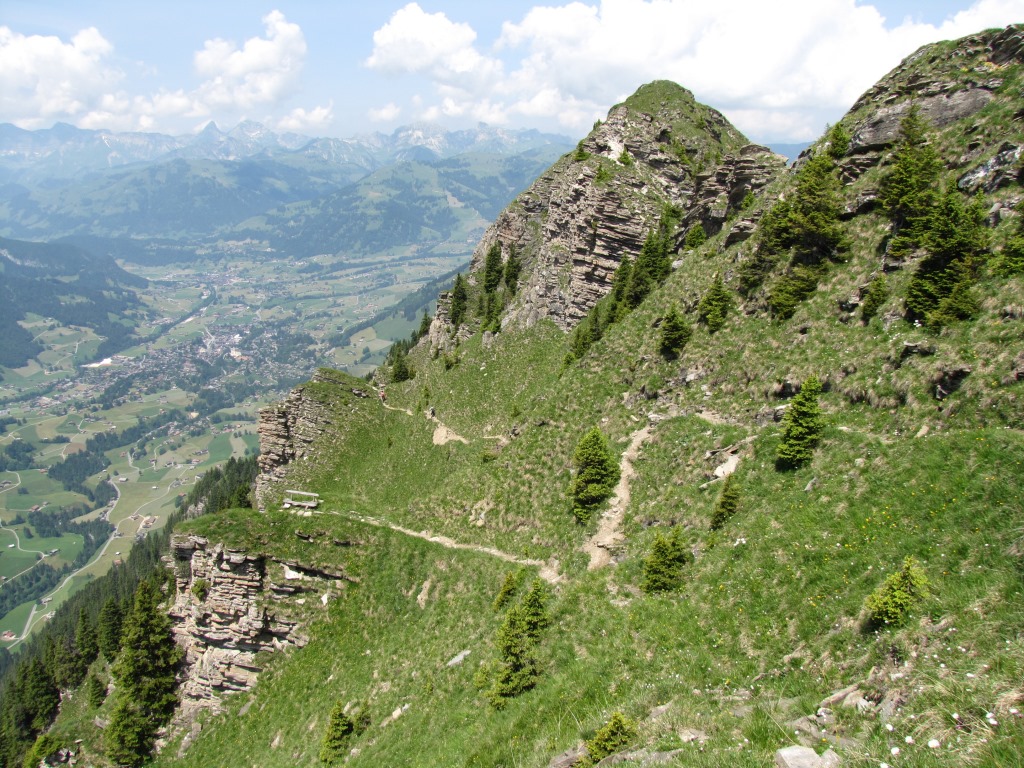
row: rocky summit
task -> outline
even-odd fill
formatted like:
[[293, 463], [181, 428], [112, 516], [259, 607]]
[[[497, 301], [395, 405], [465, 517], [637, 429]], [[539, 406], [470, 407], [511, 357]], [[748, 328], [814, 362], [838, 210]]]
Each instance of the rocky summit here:
[[[550, 766], [1007, 766], [1024, 764], [1024, 539], [1024, 304], [1024, 172], [1024, 28], [1015, 26], [921, 48], [871, 89], [790, 167], [675, 83], [651, 82], [621, 104], [498, 216], [424, 328], [394, 349], [371, 383], [328, 369], [261, 414], [259, 474], [254, 491], [225, 488], [204, 514], [178, 523], [158, 580], [181, 653], [175, 667], [181, 706], [148, 725], [156, 766]], [[100, 655], [90, 674], [117, 681], [109, 699], [68, 690], [46, 739], [97, 766], [123, 745], [125, 648], [112, 666]], [[151, 598], [142, 586], [127, 625], [133, 633]]]

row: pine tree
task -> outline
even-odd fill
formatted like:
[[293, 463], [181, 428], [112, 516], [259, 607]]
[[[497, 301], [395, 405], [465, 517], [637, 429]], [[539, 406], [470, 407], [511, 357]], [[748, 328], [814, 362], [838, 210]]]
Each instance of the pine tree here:
[[398, 350], [395, 355], [392, 365], [391, 376], [393, 382], [397, 383], [409, 380], [414, 377], [406, 355], [403, 351]]
[[416, 340], [429, 334], [430, 327], [432, 322], [431, 316], [425, 311], [416, 334]]
[[916, 247], [922, 246], [929, 227], [933, 210], [937, 202], [937, 189], [942, 166], [938, 154], [928, 140], [928, 124], [921, 115], [918, 107], [914, 103], [902, 120], [893, 163], [879, 190], [879, 198], [893, 225], [893, 234], [888, 246], [889, 253], [898, 257], [904, 256]]
[[[976, 199], [966, 206], [958, 192], [949, 190], [935, 211], [924, 240], [929, 255], [918, 265], [907, 287], [906, 305], [908, 313], [912, 318], [926, 321], [931, 325], [940, 325], [956, 319], [968, 319], [978, 310], [970, 301], [969, 287], [974, 281], [979, 271], [983, 253], [987, 247], [987, 236], [984, 229], [984, 213], [980, 202]], [[942, 307], [943, 300], [953, 298]]]
[[625, 297], [626, 291], [631, 278], [632, 268], [632, 260], [627, 256], [623, 256], [612, 279], [611, 302], [607, 316], [608, 325], [614, 323], [622, 319], [629, 310]]
[[683, 317], [679, 315], [675, 308], [671, 308], [665, 317], [661, 325], [661, 337], [659, 343], [659, 353], [667, 358], [675, 358], [692, 337], [692, 329]]
[[810, 158], [799, 171], [792, 207], [791, 218], [794, 234], [797, 260], [807, 264], [815, 264], [827, 258], [831, 259], [848, 246], [840, 221], [842, 210], [841, 186], [835, 172], [836, 168], [834, 161], [824, 152]]
[[731, 305], [731, 295], [725, 287], [720, 275], [716, 274], [714, 281], [700, 301], [697, 308], [698, 318], [707, 326], [709, 333], [716, 333], [724, 324]]
[[89, 665], [96, 659], [99, 653], [99, 644], [96, 630], [84, 607], [80, 610], [75, 635], [75, 645], [85, 664]]
[[725, 522], [733, 516], [738, 511], [740, 495], [739, 490], [734, 484], [732, 475], [728, 475], [725, 480], [722, 491], [712, 515], [710, 526], [711, 530], [718, 530], [724, 526]]
[[87, 678], [86, 687], [86, 691], [89, 703], [92, 707], [97, 708], [101, 706], [105, 700], [107, 693], [107, 686], [97, 675], [93, 674]]
[[826, 152], [833, 160], [838, 162], [848, 152], [851, 139], [850, 133], [846, 129], [840, 122], [831, 127], [827, 134], [828, 146]]
[[121, 645], [122, 610], [115, 598], [111, 597], [105, 603], [99, 614], [97, 637], [99, 649], [107, 661], [112, 663], [116, 657]]
[[576, 473], [571, 485], [571, 493], [573, 501], [573, 512], [577, 522], [584, 523], [589, 520], [594, 510], [612, 494], [620, 473], [618, 466], [613, 459], [606, 440], [599, 428], [594, 427], [578, 443], [573, 456], [573, 463]]
[[451, 294], [450, 315], [450, 319], [453, 326], [457, 329], [462, 323], [465, 317], [468, 299], [465, 281], [460, 272], [456, 277]]
[[794, 398], [783, 419], [783, 432], [782, 441], [778, 447], [776, 464], [781, 469], [792, 469], [802, 466], [810, 461], [813, 456], [813, 451], [820, 439], [824, 425], [818, 400], [821, 390], [820, 382], [815, 375], [804, 381], [799, 393]]
[[707, 240], [707, 236], [702, 224], [698, 221], [688, 229], [685, 237], [684, 244], [687, 249], [695, 250], [704, 244]]
[[54, 638], [50, 637], [47, 643], [46, 654], [46, 663], [52, 678], [58, 687], [63, 690], [69, 690], [78, 686], [84, 678], [87, 670], [87, 665], [75, 647], [74, 640], [68, 636]]
[[501, 250], [501, 244], [496, 242], [488, 249], [485, 259], [483, 285], [485, 293], [493, 293], [498, 287], [502, 281], [503, 268]]
[[686, 552], [682, 542], [679, 526], [673, 528], [671, 536], [665, 536], [661, 531], [657, 531], [649, 553], [643, 562], [643, 574], [639, 588], [647, 594], [674, 590], [680, 585], [686, 560]]
[[864, 296], [863, 303], [861, 307], [861, 317], [863, 322], [866, 323], [875, 315], [888, 298], [889, 294], [888, 285], [887, 281], [884, 275], [877, 275], [869, 284]]
[[588, 740], [586, 744], [587, 754], [591, 764], [596, 764], [606, 757], [622, 750], [637, 738], [636, 725], [620, 712], [615, 712], [607, 723], [596, 732], [592, 739]]
[[535, 579], [530, 589], [523, 598], [520, 604], [524, 631], [529, 638], [535, 642], [539, 640], [541, 632], [550, 625], [551, 620], [547, 610], [548, 595], [543, 582], [539, 579]]
[[524, 610], [519, 604], [509, 610], [497, 634], [496, 644], [500, 660], [495, 683], [489, 696], [492, 707], [499, 709], [503, 707], [506, 699], [514, 697], [534, 687], [540, 673], [539, 665], [536, 654], [536, 643], [529, 631]]
[[514, 244], [510, 246], [509, 255], [505, 264], [503, 277], [506, 287], [510, 294], [514, 294], [517, 288], [518, 282], [522, 269], [522, 263]]
[[15, 714], [15, 723], [19, 730], [28, 735], [34, 736], [48, 727], [56, 716], [60, 700], [60, 691], [40, 656], [35, 656], [27, 663], [19, 664], [15, 679], [15, 698], [19, 706]]
[[106, 734], [109, 756], [117, 762], [132, 766], [141, 764], [151, 750], [157, 729], [170, 720], [177, 702], [175, 673], [182, 654], [172, 638], [170, 620], [160, 607], [158, 594], [148, 582], [142, 581], [136, 591], [133, 607], [125, 619], [122, 648], [111, 670], [116, 682], [115, 704]]
[[343, 702], [337, 701], [330, 714], [327, 731], [322, 742], [319, 757], [321, 761], [329, 765], [336, 763], [344, 757], [347, 742], [355, 731], [355, 724], [345, 712]]

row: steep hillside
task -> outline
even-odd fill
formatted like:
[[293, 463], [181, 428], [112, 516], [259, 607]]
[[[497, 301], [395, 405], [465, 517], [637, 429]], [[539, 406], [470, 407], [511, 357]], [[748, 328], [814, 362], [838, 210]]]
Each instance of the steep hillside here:
[[129, 317], [139, 317], [145, 309], [132, 289], [144, 285], [145, 281], [124, 271], [109, 257], [96, 255], [70, 244], [35, 243], [0, 238], [0, 358], [0, 365], [15, 368], [23, 365], [41, 350], [33, 335], [19, 324], [29, 313], [57, 320], [62, 324], [88, 327], [110, 340], [104, 344], [104, 350], [115, 351], [125, 344], [130, 332], [124, 321]]
[[[175, 545], [176, 612], [187, 603], [196, 627], [221, 621], [224, 596], [203, 604], [222, 576], [193, 551], [223, 544], [225, 584], [247, 563], [289, 563], [253, 601], [251, 614], [298, 622], [304, 646], [258, 657], [259, 683], [172, 728], [157, 765], [548, 766], [594, 765], [793, 766], [801, 746], [808, 766], [1017, 766], [1024, 751], [1021, 459], [1024, 442], [1024, 239], [1020, 167], [1024, 34], [1015, 26], [921, 49], [872, 89], [790, 169], [680, 87], [660, 82], [643, 87], [502, 213], [480, 242], [470, 271], [442, 299], [432, 328], [403, 360], [413, 377], [378, 372], [385, 398], [361, 381], [326, 370], [262, 416], [258, 511], [203, 516], [185, 526], [204, 546]], [[110, 717], [111, 704], [88, 710], [79, 701], [56, 724], [63, 739], [88, 731], [91, 760], [109, 739], [87, 723]], [[183, 670], [187, 690], [211, 671], [193, 662]], [[296, 491], [320, 494], [316, 509], [295, 508]]]
[[[258, 547], [265, 526], [294, 526], [322, 538], [389, 537], [387, 564], [371, 565], [373, 545], [360, 549], [361, 582], [314, 624], [323, 634], [287, 661], [273, 661], [274, 681], [253, 691], [255, 707], [195, 739], [184, 763], [222, 762], [242, 743], [238, 764], [311, 760], [331, 702], [368, 702], [370, 729], [349, 737], [345, 760], [352, 765], [585, 765], [579, 750], [618, 711], [634, 724], [617, 744], [628, 764], [767, 765], [783, 746], [831, 747], [848, 765], [1011, 765], [1024, 750], [1020, 716], [1020, 546], [1022, 349], [1021, 276], [1006, 268], [1018, 228], [1020, 125], [1021, 32], [1011, 28], [919, 50], [867, 95], [790, 171], [676, 86], [660, 82], [641, 89], [500, 215], [476, 251], [456, 327], [448, 294], [428, 337], [409, 355], [416, 377], [388, 387], [387, 406], [371, 399], [320, 414], [316, 437], [291, 453], [273, 448], [266, 428], [264, 465], [284, 480], [262, 487], [267, 517], [249, 522], [206, 519], [195, 530], [242, 547]], [[944, 241], [893, 222], [889, 194], [912, 104], [939, 159], [936, 205], [984, 212], [968, 232], [983, 241], [958, 284], [975, 299], [967, 317], [911, 313], [906, 307]], [[542, 577], [550, 622], [532, 652], [541, 672], [520, 696], [496, 695], [508, 662], [509, 615], [487, 610], [512, 562]], [[570, 495], [576, 444], [595, 425], [606, 435], [621, 480], [600, 512], [584, 525], [575, 522]], [[810, 460], [791, 470], [777, 460], [796, 395], [812, 376], [821, 381], [824, 427]], [[636, 269], [656, 238], [668, 241], [674, 268], [633, 305], [615, 305], [615, 275], [627, 255]], [[889, 614], [891, 625], [872, 620], [870, 594], [901, 574], [919, 600]], [[282, 485], [320, 492], [320, 512], [305, 521], [278, 513]], [[682, 564], [675, 589], [655, 591], [653, 553]], [[666, 351], [663, 332], [674, 309], [692, 330], [681, 351]], [[519, 280], [488, 278], [488, 255], [522, 260]], [[327, 686], [310, 707], [290, 692], [299, 679]], [[719, 281], [726, 295], [717, 321], [702, 300]], [[462, 573], [471, 562], [488, 566], [490, 575]], [[503, 307], [497, 323], [488, 315], [492, 301]], [[829, 226], [805, 213], [813, 202]], [[725, 476], [734, 501], [721, 505]]]

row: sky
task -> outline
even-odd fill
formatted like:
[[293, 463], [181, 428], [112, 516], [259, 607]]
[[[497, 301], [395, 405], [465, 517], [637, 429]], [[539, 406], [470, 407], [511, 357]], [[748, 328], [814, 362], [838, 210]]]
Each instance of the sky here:
[[278, 131], [341, 138], [423, 121], [458, 129], [479, 123], [560, 133], [575, 140], [640, 85], [659, 78], [676, 81], [719, 110], [753, 141], [780, 143], [811, 141], [846, 111], [865, 90], [921, 45], [1024, 21], [1024, 0], [549, 0], [547, 6], [525, 0], [174, 0], [0, 0], [0, 120], [29, 130], [64, 122], [84, 128], [183, 134], [200, 130], [212, 119], [223, 131], [248, 118]]

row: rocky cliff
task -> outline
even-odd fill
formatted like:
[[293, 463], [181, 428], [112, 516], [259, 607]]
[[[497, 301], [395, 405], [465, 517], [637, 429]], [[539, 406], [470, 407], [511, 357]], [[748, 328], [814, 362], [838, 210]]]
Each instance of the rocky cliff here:
[[[546, 317], [564, 330], [571, 330], [610, 289], [613, 274], [624, 256], [635, 257], [667, 204], [682, 212], [680, 235], [690, 226], [703, 226], [709, 235], [719, 231], [730, 214], [739, 210], [748, 192], [760, 190], [785, 167], [785, 160], [764, 147], [752, 145], [717, 111], [696, 102], [690, 92], [675, 84], [662, 81], [648, 84], [620, 105], [616, 105], [572, 153], [563, 157], [505, 210], [485, 234], [472, 257], [470, 282], [472, 286], [490, 248], [499, 243], [504, 261], [514, 249], [525, 265], [521, 287], [506, 311], [501, 324], [529, 327]], [[430, 337], [433, 350], [448, 345], [453, 331], [448, 321], [447, 295], [442, 295]]]
[[311, 610], [325, 605], [352, 579], [342, 571], [308, 567], [297, 562], [287, 562], [231, 548], [195, 535], [174, 535], [166, 561], [175, 574], [176, 591], [170, 611], [176, 641], [185, 653], [179, 689], [180, 706], [171, 729], [194, 727], [196, 713], [202, 710], [221, 711], [224, 696], [249, 690], [255, 685], [262, 665], [256, 660], [259, 653], [281, 651], [306, 645], [307, 639], [301, 629]]
[[[265, 601], [275, 590], [264, 557], [228, 549], [196, 536], [175, 536], [172, 540], [168, 562], [175, 571], [177, 591], [169, 613], [173, 621], [176, 640], [185, 652], [185, 674], [179, 690], [182, 704], [179, 719], [189, 720], [197, 709], [219, 710], [223, 695], [249, 689], [255, 682], [259, 667], [254, 661], [258, 652], [304, 645], [306, 640], [297, 632], [298, 623], [282, 619], [267, 609]], [[278, 565], [278, 578], [287, 584], [287, 569]]]
[[365, 400], [371, 396], [366, 384], [337, 371], [319, 369], [309, 383], [292, 390], [284, 400], [261, 410], [259, 414], [258, 429], [260, 444], [258, 463], [260, 472], [255, 482], [255, 496], [259, 507], [265, 507], [269, 500], [280, 493], [279, 485], [284, 478], [284, 467], [298, 461], [316, 459], [315, 444], [336, 421], [336, 398], [341, 395], [351, 400]]

